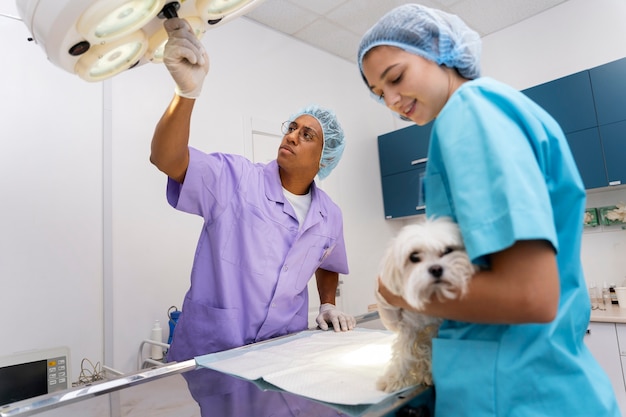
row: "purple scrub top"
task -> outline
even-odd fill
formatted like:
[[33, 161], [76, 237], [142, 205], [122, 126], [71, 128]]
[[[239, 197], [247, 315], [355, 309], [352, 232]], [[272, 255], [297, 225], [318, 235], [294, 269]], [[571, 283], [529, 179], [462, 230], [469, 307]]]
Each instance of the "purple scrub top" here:
[[276, 160], [266, 164], [254, 164], [242, 156], [217, 153], [207, 154], [190, 147], [190, 160], [183, 185], [168, 178], [167, 201], [176, 209], [203, 217], [204, 223], [198, 242], [191, 274], [191, 285], [186, 295], [168, 355], [168, 361], [181, 361], [205, 354], [220, 351], [303, 330], [308, 327], [308, 282], [318, 268], [344, 274], [348, 272], [341, 211], [328, 195], [311, 183], [311, 205], [303, 226], [299, 228], [295, 212], [284, 197]]

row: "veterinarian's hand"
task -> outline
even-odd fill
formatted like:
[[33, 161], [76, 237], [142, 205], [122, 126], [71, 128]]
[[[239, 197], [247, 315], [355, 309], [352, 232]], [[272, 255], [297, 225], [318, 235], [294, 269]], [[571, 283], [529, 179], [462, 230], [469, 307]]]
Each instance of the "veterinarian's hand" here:
[[320, 306], [318, 317], [315, 319], [321, 330], [328, 330], [328, 323], [332, 323], [335, 332], [352, 330], [356, 326], [356, 321], [354, 317], [338, 310], [335, 305], [329, 303], [325, 303]]
[[164, 49], [164, 54], [163, 61], [174, 80], [176, 84], [176, 92], [178, 96], [189, 98], [195, 98], [199, 97], [202, 87], [203, 82], [209, 70], [209, 61], [208, 56], [202, 44], [195, 35], [189, 23], [183, 19], [175, 18], [165, 20], [164, 25], [169, 37]]

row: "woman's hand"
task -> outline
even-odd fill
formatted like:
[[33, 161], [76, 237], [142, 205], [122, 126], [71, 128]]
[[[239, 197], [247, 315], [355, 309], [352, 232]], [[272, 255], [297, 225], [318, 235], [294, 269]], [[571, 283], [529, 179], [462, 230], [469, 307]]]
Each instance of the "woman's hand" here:
[[415, 311], [401, 296], [394, 294], [387, 289], [382, 282], [379, 276], [378, 279], [378, 293], [381, 295], [385, 302], [391, 306], [404, 309], [411, 310]]

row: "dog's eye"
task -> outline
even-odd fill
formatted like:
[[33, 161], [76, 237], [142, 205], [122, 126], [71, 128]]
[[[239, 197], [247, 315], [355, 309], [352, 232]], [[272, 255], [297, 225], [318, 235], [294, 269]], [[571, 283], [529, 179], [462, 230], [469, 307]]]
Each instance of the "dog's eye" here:
[[409, 256], [409, 260], [413, 263], [418, 263], [422, 260], [421, 259], [418, 252], [412, 252]]
[[447, 255], [453, 252], [454, 250], [454, 248], [450, 247], [446, 247], [442, 255], [443, 256]]

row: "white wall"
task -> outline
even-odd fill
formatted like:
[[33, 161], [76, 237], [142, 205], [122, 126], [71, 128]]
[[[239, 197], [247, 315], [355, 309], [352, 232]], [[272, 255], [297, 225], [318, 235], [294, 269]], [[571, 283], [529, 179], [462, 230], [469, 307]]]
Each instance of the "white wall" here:
[[621, 0], [569, 0], [541, 14], [516, 25], [483, 38], [483, 56], [482, 61], [483, 75], [491, 76], [507, 83], [521, 90], [542, 83], [622, 58], [626, 55], [626, 43], [622, 41], [626, 35], [626, 26], [623, 21], [626, 16], [626, 3]]
[[[105, 83], [90, 84], [49, 64], [39, 46], [25, 41], [28, 34], [23, 23], [0, 17], [0, 34], [3, 44], [0, 151], [0, 311], [3, 315], [1, 355], [27, 349], [66, 345], [72, 350], [75, 381], [82, 357], [101, 362], [125, 372], [134, 370], [139, 342], [148, 337], [153, 320], [160, 319], [167, 337], [166, 311], [170, 305], [182, 306], [201, 220], [174, 210], [165, 202], [165, 177], [147, 162], [153, 128], [172, 95], [172, 84], [163, 66], [149, 64], [126, 72]], [[296, 109], [313, 101], [335, 108], [349, 139], [341, 165], [322, 184], [343, 210], [351, 274], [343, 279], [344, 309], [353, 314], [364, 313], [371, 302], [378, 261], [389, 238], [407, 221], [384, 221], [382, 208], [376, 140], [377, 135], [406, 125], [370, 99], [354, 65], [242, 18], [208, 32], [203, 39], [211, 58], [211, 70], [194, 113], [191, 145], [208, 150], [249, 154], [249, 128], [251, 118], [278, 125]], [[622, 0], [571, 0], [543, 14], [485, 38], [483, 72], [521, 89], [626, 56], [626, 10]], [[609, 249], [621, 242], [622, 232], [585, 234], [583, 262], [589, 275], [602, 269], [590, 260], [608, 259], [599, 241]], [[615, 262], [606, 261], [605, 273], [615, 273]]]
[[2, 326], [0, 330], [0, 356], [18, 351], [68, 345], [74, 355], [72, 365], [77, 370], [82, 356], [98, 361], [102, 356], [102, 165], [101, 116], [102, 86], [85, 83], [51, 65], [46, 59], [39, 46], [26, 41], [29, 34], [21, 22], [0, 17], [0, 36], [3, 40], [0, 81], [0, 311]]

